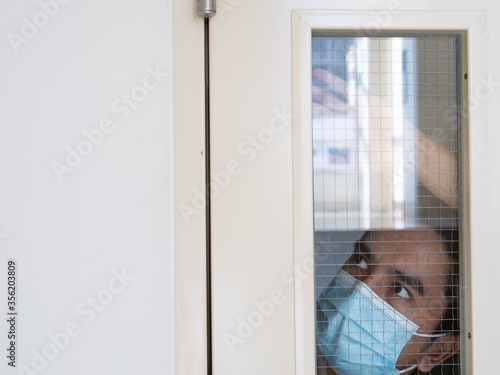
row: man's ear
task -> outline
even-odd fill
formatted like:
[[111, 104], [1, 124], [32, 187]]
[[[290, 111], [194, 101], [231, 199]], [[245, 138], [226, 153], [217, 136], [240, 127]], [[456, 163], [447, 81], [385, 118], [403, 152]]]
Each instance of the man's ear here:
[[460, 335], [449, 334], [444, 336], [436, 338], [429, 348], [426, 354], [421, 354], [418, 364], [418, 369], [422, 372], [428, 372], [436, 366], [441, 364], [460, 350]]

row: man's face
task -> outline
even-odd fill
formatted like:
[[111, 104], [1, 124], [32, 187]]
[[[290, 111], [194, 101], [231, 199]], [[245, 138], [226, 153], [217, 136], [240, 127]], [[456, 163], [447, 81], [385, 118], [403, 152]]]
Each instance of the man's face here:
[[[423, 229], [407, 231], [386, 231], [368, 232], [357, 245], [354, 252], [342, 269], [363, 282], [390, 305], [419, 326], [418, 333], [432, 334], [438, 326], [448, 307], [448, 300], [445, 293], [446, 287], [452, 270], [451, 259], [445, 248], [441, 244], [441, 240], [438, 234], [432, 230]], [[403, 349], [397, 363], [402, 368], [418, 362], [420, 353], [428, 353], [431, 342], [429, 338], [413, 336]]]

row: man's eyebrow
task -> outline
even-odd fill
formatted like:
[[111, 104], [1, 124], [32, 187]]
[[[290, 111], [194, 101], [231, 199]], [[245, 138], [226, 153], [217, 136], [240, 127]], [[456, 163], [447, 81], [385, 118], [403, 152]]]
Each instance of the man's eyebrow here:
[[393, 269], [389, 271], [389, 272], [403, 280], [405, 284], [414, 288], [417, 292], [419, 296], [423, 296], [424, 294], [424, 285], [420, 279], [415, 275], [407, 274], [405, 272], [395, 269]]
[[371, 248], [361, 241], [357, 241], [359, 242], [356, 242], [355, 247], [356, 251], [366, 256], [370, 262], [371, 262], [373, 258], [373, 254]]

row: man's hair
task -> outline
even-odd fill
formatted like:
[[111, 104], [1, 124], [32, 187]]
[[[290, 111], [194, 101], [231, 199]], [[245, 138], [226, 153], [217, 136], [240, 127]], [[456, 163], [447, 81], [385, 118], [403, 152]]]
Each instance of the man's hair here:
[[450, 257], [451, 263], [451, 271], [448, 277], [447, 283], [445, 287], [445, 294], [448, 299], [448, 307], [441, 320], [440, 324], [437, 329], [437, 333], [447, 333], [460, 334], [460, 275], [459, 248], [460, 244], [459, 239], [459, 229], [434, 229], [436, 233], [440, 236], [442, 245], [447, 251]]

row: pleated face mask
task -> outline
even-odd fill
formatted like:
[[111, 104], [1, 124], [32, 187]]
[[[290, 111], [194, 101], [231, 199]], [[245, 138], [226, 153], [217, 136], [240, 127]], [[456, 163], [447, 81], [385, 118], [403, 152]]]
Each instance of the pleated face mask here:
[[317, 301], [317, 335], [318, 347], [329, 365], [338, 375], [391, 375], [403, 373], [415, 369], [416, 364], [401, 371], [396, 369], [396, 363], [402, 350], [413, 335], [424, 337], [437, 337], [446, 335], [446, 333], [433, 335], [416, 333], [420, 327], [397, 311], [375, 293], [365, 284], [341, 269], [329, 286], [323, 291]]

